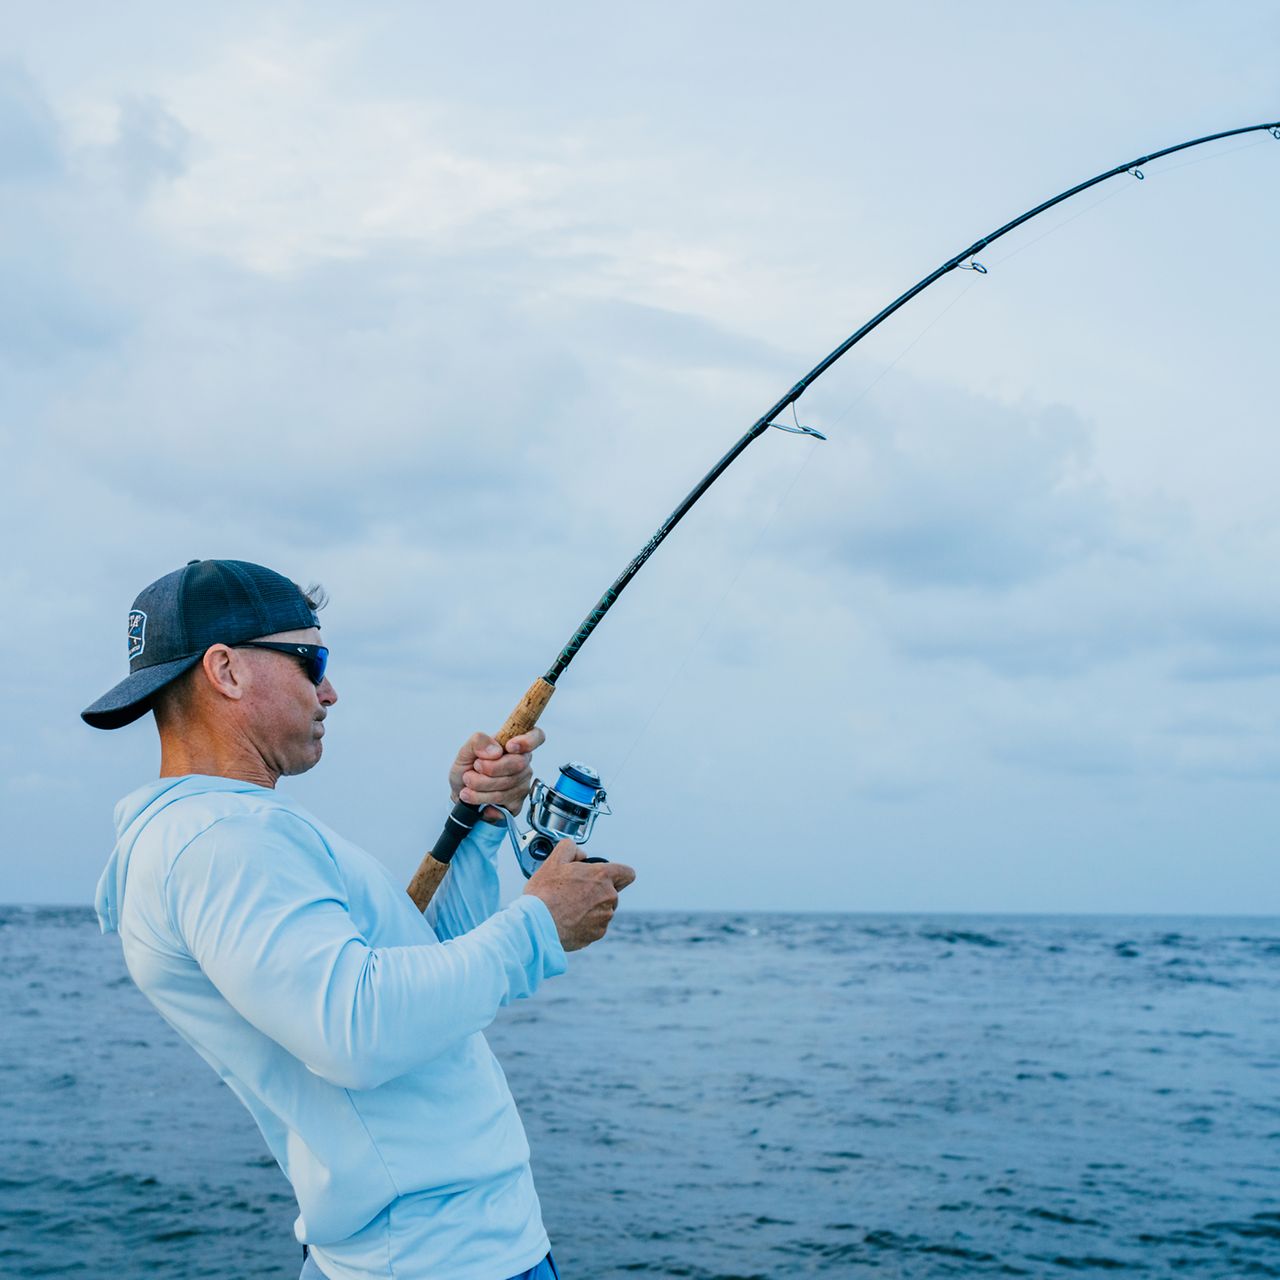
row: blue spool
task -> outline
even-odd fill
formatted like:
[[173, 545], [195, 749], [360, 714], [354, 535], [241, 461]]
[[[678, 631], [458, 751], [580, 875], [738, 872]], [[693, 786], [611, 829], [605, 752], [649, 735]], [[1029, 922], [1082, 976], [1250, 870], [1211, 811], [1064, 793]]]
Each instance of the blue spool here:
[[553, 788], [557, 793], [574, 802], [589, 807], [594, 805], [599, 788], [599, 776], [588, 766], [574, 762], [562, 766], [560, 776]]

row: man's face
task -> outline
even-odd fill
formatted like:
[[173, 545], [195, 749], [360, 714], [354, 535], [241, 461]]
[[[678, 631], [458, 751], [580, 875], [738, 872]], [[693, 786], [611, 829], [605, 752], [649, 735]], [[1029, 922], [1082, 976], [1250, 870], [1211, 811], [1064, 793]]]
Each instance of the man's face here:
[[[245, 727], [263, 761], [281, 777], [305, 772], [318, 763], [323, 749], [324, 721], [328, 708], [337, 702], [337, 694], [327, 676], [319, 686], [313, 684], [299, 658], [276, 651], [236, 647], [236, 662], [247, 667], [247, 695], [243, 709]], [[260, 636], [261, 641], [322, 644], [319, 627]]]

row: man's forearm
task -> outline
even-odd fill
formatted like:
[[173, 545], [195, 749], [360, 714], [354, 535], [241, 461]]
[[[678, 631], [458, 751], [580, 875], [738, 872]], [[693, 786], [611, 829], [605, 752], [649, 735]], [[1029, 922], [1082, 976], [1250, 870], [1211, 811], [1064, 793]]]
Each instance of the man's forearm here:
[[463, 936], [485, 921], [500, 908], [500, 883], [497, 865], [506, 837], [506, 827], [479, 822], [458, 848], [450, 864], [450, 871], [429, 905], [425, 914], [436, 935], [442, 941]]

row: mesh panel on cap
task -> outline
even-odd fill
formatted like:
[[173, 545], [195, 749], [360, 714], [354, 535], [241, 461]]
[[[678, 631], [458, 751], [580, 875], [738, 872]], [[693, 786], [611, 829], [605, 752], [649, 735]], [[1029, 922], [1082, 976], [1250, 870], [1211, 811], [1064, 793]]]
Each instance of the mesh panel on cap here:
[[223, 571], [223, 567], [218, 561], [204, 561], [189, 568], [183, 579], [181, 612], [190, 648], [204, 647], [224, 637], [249, 638], [249, 633], [258, 623], [253, 604], [238, 579]]
[[278, 632], [305, 628], [315, 625], [314, 616], [307, 606], [300, 590], [291, 580], [262, 566], [240, 561], [204, 561], [189, 568], [183, 583], [183, 615], [189, 643], [193, 649], [216, 643], [234, 643]]
[[[305, 615], [305, 620], [298, 621], [295, 625], [304, 627], [311, 624], [310, 610], [306, 609], [301, 590], [293, 581], [275, 572], [256, 565], [227, 561], [228, 566], [242, 581], [248, 594], [257, 606], [261, 618], [266, 622]], [[290, 629], [283, 626], [274, 629]]]

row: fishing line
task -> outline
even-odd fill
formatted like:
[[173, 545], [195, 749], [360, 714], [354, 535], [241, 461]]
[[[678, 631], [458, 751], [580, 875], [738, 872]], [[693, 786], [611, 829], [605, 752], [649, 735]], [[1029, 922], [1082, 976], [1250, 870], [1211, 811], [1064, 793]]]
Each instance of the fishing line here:
[[619, 778], [635, 750], [668, 700], [672, 691], [689, 666], [712, 624], [722, 611], [725, 603], [735, 588], [774, 521], [817, 452], [816, 445], [808, 453], [779, 497], [740, 560], [736, 570], [713, 607], [708, 611], [700, 629], [679, 660], [656, 702], [617, 766], [610, 773], [611, 779]]
[[[622, 772], [638, 745], [669, 698], [671, 692], [688, 667], [710, 628], [742, 576], [755, 553], [816, 453], [812, 448], [790, 480], [744, 554], [727, 586], [707, 615], [700, 629], [683, 654], [661, 694], [618, 765], [608, 775], [615, 780]], [[828, 430], [841, 422], [875, 387], [978, 282], [976, 276], [948, 302], [841, 412], [829, 423], [823, 421]], [[801, 430], [794, 401], [790, 407], [794, 423]]]
[[[960, 302], [977, 283], [980, 275], [988, 274], [984, 271], [975, 271], [968, 285], [951, 299], [891, 362], [865, 387], [854, 398], [836, 417], [824, 423], [828, 430], [840, 424], [848, 415], [900, 362], [949, 311]], [[1120, 187], [1093, 201], [1077, 212], [1062, 220], [993, 263], [993, 267], [1002, 265], [1037, 243], [1103, 204], [1133, 188]], [[1258, 142], [1231, 149], [1241, 150], [1262, 144]]]
[[[742, 558], [735, 572], [666, 682], [660, 695], [620, 761], [609, 775], [615, 779], [621, 775], [635, 750], [668, 700], [672, 690], [683, 675], [714, 621], [737, 585], [760, 544], [812, 460], [815, 450], [811, 451], [794, 474]], [[967, 294], [988, 271], [981, 265], [970, 266], [974, 276], [902, 349], [835, 417], [822, 422], [828, 431], [839, 425]], [[991, 266], [1000, 266], [1104, 204], [1134, 189], [1131, 185], [1119, 187], [1084, 206], [994, 262]], [[1263, 138], [1215, 154], [1184, 161], [1159, 170], [1164, 175], [1262, 145], [1267, 140]], [[793, 420], [799, 429], [795, 400], [790, 405]], [[1139, 181], [1146, 176], [1136, 165], [1131, 171]]]
[[[1134, 184], [1122, 186], [1090, 203], [1075, 213], [1055, 224], [1039, 235], [1029, 240], [993, 263], [992, 266], [1000, 266], [1072, 222], [1109, 201], [1137, 189]], [[1141, 169], [1142, 179], [1149, 177], [1166, 177], [1179, 170], [1221, 160], [1232, 154], [1266, 144], [1266, 137], [1230, 148], [1221, 153], [1210, 154], [1162, 167], [1149, 175]]]
[[1031, 247], [1102, 205], [1118, 197], [1136, 189], [1132, 184], [1132, 185], [1119, 187], [1085, 206], [1077, 212], [1063, 219], [1046, 230], [993, 262], [992, 266], [1001, 266]]
[[[848, 415], [905, 357], [952, 308], [957, 305], [978, 282], [979, 275], [987, 275], [987, 271], [976, 272], [964, 289], [957, 293], [890, 363], [883, 368], [854, 398], [837, 416], [824, 424], [829, 431], [840, 424]], [[995, 261], [992, 266], [999, 266], [1092, 210], [1124, 193], [1128, 188], [1121, 187], [1094, 201], [1078, 212], [1063, 220], [1002, 258]]]
[[[835, 417], [823, 423], [829, 430], [840, 424], [848, 415], [897, 365], [917, 344], [978, 282], [976, 276], [987, 272], [977, 272], [965, 289], [955, 296], [877, 376]], [[1136, 189], [1134, 184], [1119, 187], [1091, 202], [993, 262], [992, 267], [1002, 266], [1033, 246], [1104, 204]], [[1228, 149], [1220, 153], [1213, 153], [1166, 166], [1155, 172], [1154, 176], [1165, 177], [1179, 170], [1221, 160], [1232, 154], [1265, 145], [1268, 138], [1264, 137]]]
[[[901, 361], [948, 312], [961, 301], [978, 282], [977, 275], [944, 307], [919, 332], [896, 357], [877, 374], [833, 420], [824, 424], [829, 430], [840, 424], [848, 415]], [[792, 406], [793, 414], [795, 407], [794, 402]]]
[[1160, 169], [1155, 176], [1166, 176], [1179, 170], [1221, 160], [1232, 154], [1267, 144], [1267, 139], [1263, 137], [1253, 141], [1229, 148], [1221, 152], [1208, 154], [1192, 159], [1187, 159]]
[[[987, 275], [987, 267], [976, 257], [993, 243], [1060, 204], [1125, 173], [1144, 181], [1143, 166], [1159, 159], [1211, 143], [1264, 131], [1280, 141], [1280, 121], [1272, 121], [1196, 137], [1143, 155], [1081, 181], [1009, 220], [945, 261], [872, 316], [794, 384], [724, 454], [669, 515], [587, 613], [546, 672], [529, 687], [494, 738], [502, 745], [535, 725], [548, 704], [561, 675], [637, 573], [700, 498], [750, 444], [772, 429], [826, 439], [817, 429], [801, 425], [794, 406], [811, 385], [865, 337], [945, 275], [959, 269]], [[597, 775], [566, 764], [548, 807], [547, 832], [559, 831], [568, 823], [581, 844], [593, 814], [604, 811], [605, 796]], [[407, 889], [418, 908], [424, 910], [442, 880], [455, 851], [480, 818], [482, 808], [460, 802], [456, 804], [430, 853], [424, 858]], [[753, 544], [753, 550], [803, 471], [802, 465]], [[793, 426], [777, 419], [788, 409], [792, 409]], [[859, 401], [890, 369], [892, 364], [858, 396]], [[927, 328], [950, 309], [949, 305]]]
[[[615, 781], [622, 773], [637, 747], [668, 700], [672, 690], [683, 675], [714, 621], [737, 584], [763, 539], [814, 456], [816, 449], [812, 449], [796, 471], [748, 548], [728, 585], [706, 617], [699, 631], [682, 656], [658, 699], [619, 763], [609, 773]], [[902, 349], [836, 416], [822, 424], [828, 431], [840, 424], [871, 392], [966, 295], [978, 282], [979, 271]], [[1127, 189], [1122, 187], [1097, 200], [995, 263], [999, 265], [1093, 209], [1123, 193]], [[790, 407], [793, 419], [799, 427], [795, 401]]]

